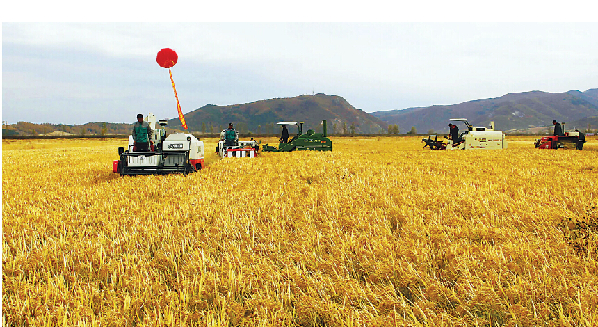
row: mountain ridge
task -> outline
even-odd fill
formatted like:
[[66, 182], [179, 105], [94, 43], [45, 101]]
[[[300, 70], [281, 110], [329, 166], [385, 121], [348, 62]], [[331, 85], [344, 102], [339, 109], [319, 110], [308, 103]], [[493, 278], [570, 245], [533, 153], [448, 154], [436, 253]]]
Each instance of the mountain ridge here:
[[[361, 110], [354, 107], [341, 96], [319, 93], [314, 95], [302, 95], [294, 97], [266, 99], [244, 104], [238, 104], [222, 106], [209, 104], [185, 114], [185, 119], [189, 129], [207, 132], [214, 130], [218, 131], [228, 126], [229, 121], [233, 123], [236, 129], [243, 133], [250, 131], [254, 133], [279, 133], [281, 128], [275, 124], [280, 121], [300, 121], [305, 123], [304, 127], [314, 129], [317, 133], [322, 131], [321, 120], [327, 120], [327, 128], [330, 134], [348, 132], [371, 134], [385, 132], [386, 124], [377, 118]], [[173, 128], [181, 128], [181, 124], [177, 117], [169, 120], [169, 126]]]
[[[422, 134], [434, 129], [436, 133], [447, 133], [449, 118], [467, 118], [472, 125], [487, 126], [493, 120], [497, 130], [502, 130], [508, 133], [537, 133], [539, 127], [551, 127], [553, 119], [567, 123], [567, 128], [598, 129], [598, 88], [583, 91], [575, 90], [559, 93], [550, 93], [537, 90], [518, 93], [509, 93], [499, 97], [473, 100], [451, 105], [434, 105], [426, 107], [415, 107], [367, 113], [352, 106], [347, 100], [340, 96], [321, 93], [313, 95], [301, 95], [294, 97], [266, 99], [243, 104], [236, 104], [223, 106], [208, 104], [184, 114], [190, 132], [210, 134], [218, 133], [231, 122], [240, 133], [267, 134], [280, 134], [280, 127], [275, 124], [280, 121], [303, 121], [305, 129], [314, 129], [317, 133], [322, 131], [321, 120], [328, 120], [328, 134], [386, 134], [389, 125], [397, 125], [402, 135], [414, 127]], [[80, 135], [101, 135], [130, 134], [131, 123], [92, 122], [80, 125], [52, 124], [37, 124], [25, 122], [20, 122], [10, 125], [3, 125], [2, 136], [63, 134]], [[167, 128], [170, 132], [183, 131], [179, 118], [171, 118]]]
[[415, 110], [405, 111], [401, 110], [379, 111], [370, 114], [389, 124], [397, 124], [401, 131], [409, 130], [412, 126], [421, 131], [433, 130], [443, 132], [448, 129], [448, 122], [450, 118], [467, 118], [472, 125], [485, 126], [494, 121], [497, 129], [505, 131], [522, 131], [535, 126], [550, 126], [553, 119], [574, 123], [582, 119], [598, 115], [598, 89], [590, 89], [583, 92], [574, 90], [562, 93], [550, 93], [537, 90], [518, 93], [509, 93], [500, 97], [484, 99], [478, 99], [451, 105], [435, 105], [427, 107], [419, 107]]

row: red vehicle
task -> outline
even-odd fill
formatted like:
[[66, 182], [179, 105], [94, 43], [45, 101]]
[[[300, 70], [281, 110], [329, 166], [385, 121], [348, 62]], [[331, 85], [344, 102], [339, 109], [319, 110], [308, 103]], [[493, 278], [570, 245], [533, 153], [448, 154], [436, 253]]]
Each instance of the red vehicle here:
[[536, 140], [535, 147], [541, 149], [560, 149], [558, 148], [567, 149], [577, 149], [581, 150], [583, 146], [583, 141], [581, 141], [578, 132], [569, 132], [562, 136], [545, 136], [540, 139]]

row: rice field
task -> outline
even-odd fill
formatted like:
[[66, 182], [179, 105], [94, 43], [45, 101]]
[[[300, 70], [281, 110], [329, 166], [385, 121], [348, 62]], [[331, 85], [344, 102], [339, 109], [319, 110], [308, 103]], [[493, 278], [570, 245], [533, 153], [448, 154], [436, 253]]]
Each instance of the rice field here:
[[[494, 151], [432, 151], [422, 148], [421, 137], [333, 138], [333, 152], [264, 153], [254, 159], [220, 159], [213, 152], [217, 139], [206, 139], [206, 169], [190, 175], [120, 177], [112, 172], [112, 161], [118, 159], [117, 147], [126, 144], [126, 140], [2, 140], [2, 326], [564, 326], [598, 326], [598, 139], [589, 137], [583, 151], [535, 150], [532, 137], [508, 137], [509, 149]], [[261, 142], [276, 143], [274, 137]]]

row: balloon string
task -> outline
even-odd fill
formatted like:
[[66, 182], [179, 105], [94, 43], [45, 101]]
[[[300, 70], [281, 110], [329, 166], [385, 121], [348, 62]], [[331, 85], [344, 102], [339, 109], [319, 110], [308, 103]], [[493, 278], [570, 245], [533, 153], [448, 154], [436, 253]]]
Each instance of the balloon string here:
[[176, 100], [177, 100], [177, 107], [179, 118], [184, 129], [187, 130], [187, 127], [184, 116], [182, 112], [178, 97], [177, 91], [176, 90], [175, 85], [170, 68], [169, 69], [169, 73]]

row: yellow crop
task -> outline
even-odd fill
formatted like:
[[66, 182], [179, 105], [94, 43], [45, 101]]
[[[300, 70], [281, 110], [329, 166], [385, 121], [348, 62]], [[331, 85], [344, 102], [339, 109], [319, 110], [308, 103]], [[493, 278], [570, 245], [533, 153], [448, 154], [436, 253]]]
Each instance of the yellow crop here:
[[[215, 154], [206, 153], [207, 168], [191, 175], [121, 177], [112, 173], [112, 163], [125, 140], [69, 140], [3, 141], [2, 160], [2, 319], [5, 326], [477, 326], [598, 326], [598, 141], [589, 137], [583, 151], [534, 150], [532, 137], [509, 137], [509, 149], [493, 151], [432, 151], [422, 148], [421, 137], [333, 138], [333, 152], [264, 153], [254, 159], [219, 159]], [[208, 138], [205, 149], [215, 149], [216, 140]]]

